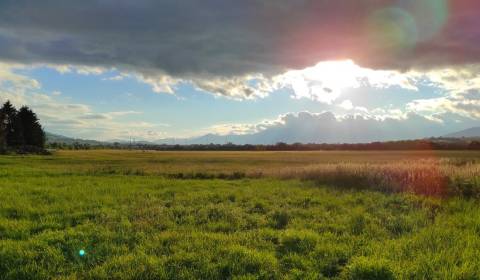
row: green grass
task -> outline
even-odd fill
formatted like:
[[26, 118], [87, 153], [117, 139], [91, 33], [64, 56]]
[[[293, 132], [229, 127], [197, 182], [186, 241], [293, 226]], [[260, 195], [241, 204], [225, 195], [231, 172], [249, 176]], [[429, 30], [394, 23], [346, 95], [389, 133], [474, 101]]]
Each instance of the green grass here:
[[[168, 153], [98, 151], [94, 152], [62, 152], [54, 156], [0, 157], [0, 279], [318, 279], [327, 278], [352, 279], [480, 279], [480, 208], [478, 200], [459, 196], [440, 197], [378, 191], [368, 188], [343, 188], [323, 184], [317, 180], [276, 175], [275, 168], [301, 168], [327, 163], [331, 164], [358, 163], [380, 164], [388, 163], [389, 154], [361, 153], [343, 154], [299, 153]], [[478, 163], [473, 155], [458, 153], [435, 154], [440, 164], [465, 166], [462, 161]], [[161, 174], [215, 174], [241, 172], [247, 175], [225, 179], [175, 179]], [[419, 158], [431, 160], [431, 154], [406, 154], [391, 152], [391, 161]], [[255, 169], [261, 169], [263, 175], [251, 177]], [[85, 250], [85, 256], [79, 256], [79, 250]]]

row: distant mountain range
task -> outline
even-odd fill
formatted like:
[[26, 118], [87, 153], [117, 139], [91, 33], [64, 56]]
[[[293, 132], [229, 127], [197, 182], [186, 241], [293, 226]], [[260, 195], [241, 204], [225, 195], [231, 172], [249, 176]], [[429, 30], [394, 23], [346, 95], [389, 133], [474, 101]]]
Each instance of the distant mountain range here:
[[104, 142], [93, 140], [89, 140], [73, 138], [68, 137], [61, 135], [46, 132], [46, 140], [47, 144], [52, 143], [61, 143], [70, 145], [75, 143], [92, 145], [92, 146], [105, 144], [108, 142]]
[[467, 129], [453, 133], [452, 133], [445, 135], [445, 137], [458, 138], [475, 138], [480, 137], [480, 127], [474, 127]]
[[[135, 141], [135, 144], [154, 145], [159, 145], [163, 144], [172, 145], [211, 144], [209, 143], [220, 144], [232, 143], [237, 144], [274, 144], [278, 142], [295, 143], [293, 142], [310, 143], [364, 143], [369, 142], [394, 140], [373, 135], [369, 136], [362, 131], [355, 131], [347, 135], [343, 134], [339, 131], [332, 135], [326, 134], [320, 136], [315, 142], [312, 134], [305, 135], [293, 133], [287, 133], [283, 130], [279, 130], [275, 131], [261, 131], [253, 134], [235, 135], [229, 135], [207, 134], [202, 136], [189, 138], [168, 138], [149, 141]], [[51, 143], [55, 142], [60, 143], [71, 144], [75, 143], [93, 145], [108, 145], [116, 142], [128, 145], [129, 141], [125, 140], [98, 141], [72, 138], [47, 132], [47, 143]], [[480, 138], [480, 127], [474, 127], [468, 129], [444, 135], [445, 138]], [[413, 137], [410, 139], [419, 139], [424, 137]]]

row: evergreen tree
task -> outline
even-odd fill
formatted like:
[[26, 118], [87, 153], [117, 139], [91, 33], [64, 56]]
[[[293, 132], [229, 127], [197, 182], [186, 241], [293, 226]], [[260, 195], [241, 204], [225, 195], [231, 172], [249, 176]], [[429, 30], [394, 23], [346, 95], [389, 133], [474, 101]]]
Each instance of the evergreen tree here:
[[15, 108], [10, 101], [7, 101], [0, 110], [4, 118], [5, 133], [6, 145], [12, 147], [20, 146], [24, 144], [23, 129], [21, 122], [18, 119], [18, 112]]
[[24, 145], [34, 146], [38, 147], [43, 148], [45, 143], [45, 134], [39, 121], [39, 120], [34, 112], [26, 106], [20, 108], [17, 116], [23, 130], [23, 136], [24, 142], [23, 140]]
[[3, 153], [6, 149], [6, 122], [5, 115], [1, 109], [0, 110], [0, 153]]

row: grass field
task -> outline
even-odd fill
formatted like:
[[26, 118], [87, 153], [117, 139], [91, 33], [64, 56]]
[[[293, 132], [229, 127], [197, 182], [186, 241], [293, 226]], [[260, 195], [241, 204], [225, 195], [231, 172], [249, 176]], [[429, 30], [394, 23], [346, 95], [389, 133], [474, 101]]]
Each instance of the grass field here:
[[60, 151], [51, 156], [0, 156], [0, 279], [318, 279], [329, 278], [346, 279], [480, 279], [480, 152], [463, 152], [198, 152], [84, 151]]

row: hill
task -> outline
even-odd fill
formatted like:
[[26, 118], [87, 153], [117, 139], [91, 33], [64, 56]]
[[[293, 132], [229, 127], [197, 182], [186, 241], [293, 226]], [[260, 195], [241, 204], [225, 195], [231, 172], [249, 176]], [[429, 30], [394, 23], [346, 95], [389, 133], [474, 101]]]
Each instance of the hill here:
[[445, 137], [462, 138], [475, 138], [480, 137], [480, 127], [473, 127], [468, 129], [467, 129], [446, 135], [445, 136]]
[[84, 145], [86, 144], [94, 146], [109, 144], [109, 143], [93, 140], [89, 140], [73, 138], [68, 137], [61, 135], [45, 132], [46, 136], [46, 143], [49, 144], [54, 143], [58, 143], [70, 145], [76, 143]]

